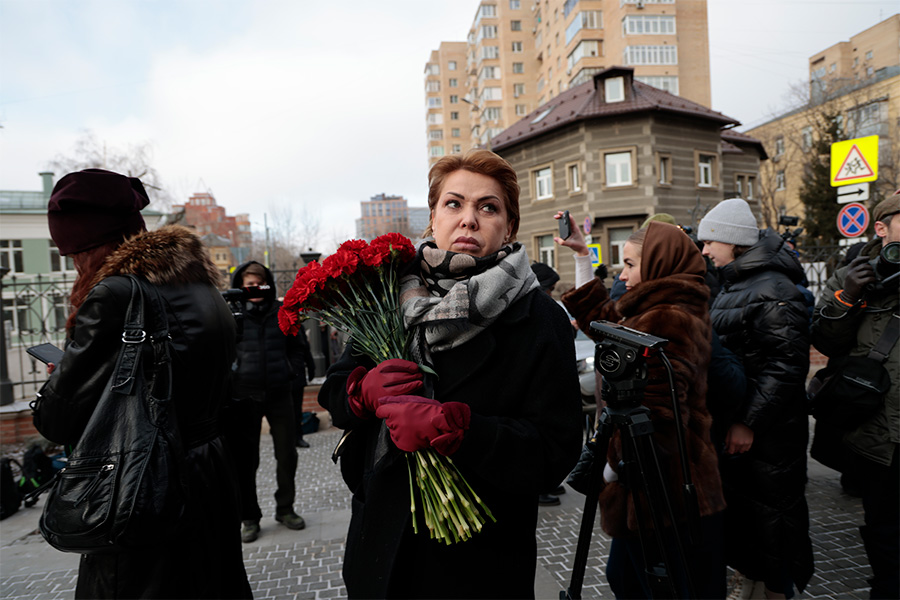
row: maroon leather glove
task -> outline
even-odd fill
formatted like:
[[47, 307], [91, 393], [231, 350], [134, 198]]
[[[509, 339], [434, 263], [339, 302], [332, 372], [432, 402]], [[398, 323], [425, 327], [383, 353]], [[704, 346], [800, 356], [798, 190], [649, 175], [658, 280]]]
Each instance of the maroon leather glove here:
[[394, 396], [413, 393], [423, 387], [423, 374], [416, 363], [399, 359], [391, 359], [380, 363], [370, 371], [361, 366], [353, 370], [348, 378], [347, 385], [348, 400], [350, 407], [356, 416], [362, 418], [369, 418], [378, 408], [377, 399], [386, 396]]
[[411, 452], [432, 447], [442, 455], [449, 456], [457, 451], [470, 424], [471, 410], [467, 404], [456, 402], [441, 403], [435, 400], [417, 396], [406, 395], [381, 398], [375, 416], [385, 419], [393, 441], [400, 450]]

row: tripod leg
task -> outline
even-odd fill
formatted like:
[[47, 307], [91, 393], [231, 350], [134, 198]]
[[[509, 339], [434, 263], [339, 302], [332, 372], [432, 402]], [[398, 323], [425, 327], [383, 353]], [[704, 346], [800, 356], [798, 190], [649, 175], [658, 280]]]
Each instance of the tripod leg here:
[[568, 589], [560, 592], [560, 600], [580, 600], [587, 560], [590, 548], [590, 543], [597, 511], [599, 494], [602, 487], [604, 467], [606, 463], [607, 450], [613, 430], [613, 425], [605, 407], [599, 419], [597, 431], [592, 441], [595, 445], [594, 452], [595, 457], [589, 475], [589, 481], [573, 566], [573, 570]]
[[[645, 563], [647, 567], [647, 575], [655, 597], [664, 597], [666, 592], [672, 593], [670, 597], [677, 597], [675, 571], [671, 551], [664, 538], [665, 528], [659, 510], [664, 509], [671, 525], [670, 531], [674, 537], [677, 557], [680, 561], [680, 566], [684, 573], [688, 596], [692, 598], [696, 596], [684, 547], [667, 490], [652, 437], [653, 427], [648, 414], [641, 412], [634, 415], [629, 430], [632, 438], [636, 467], [647, 501], [647, 507], [653, 526], [657, 545], [662, 564]], [[632, 486], [632, 493], [637, 513], [641, 512]]]

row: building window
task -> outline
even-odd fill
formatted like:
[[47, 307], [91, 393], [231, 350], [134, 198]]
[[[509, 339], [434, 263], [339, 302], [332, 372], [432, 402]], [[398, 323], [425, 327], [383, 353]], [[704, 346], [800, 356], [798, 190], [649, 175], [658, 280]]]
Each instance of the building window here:
[[2, 322], [6, 321], [10, 321], [13, 331], [19, 333], [31, 333], [30, 321], [29, 298], [20, 297], [14, 298], [5, 298], [2, 300], [3, 310]]
[[453, 111], [454, 112], [450, 112], [450, 120], [458, 120], [459, 118], [459, 112]]
[[458, 86], [458, 80], [455, 78], [451, 78], [448, 82], [449, 87], [454, 88]]
[[776, 172], [776, 190], [781, 191], [786, 189], [786, 179], [784, 170], [780, 170]]
[[515, 114], [518, 116], [523, 116], [527, 114], [527, 110], [526, 105], [522, 104], [516, 104], [515, 107]]
[[452, 104], [456, 104], [460, 101], [459, 100], [457, 95], [450, 95], [449, 100], [450, 103]]
[[656, 46], [646, 45], [638, 46], [626, 46], [624, 56], [626, 65], [674, 65], [678, 64], [677, 55], [677, 47], [670, 45], [660, 45]]
[[581, 40], [567, 57], [567, 66], [570, 73], [576, 64], [585, 56], [596, 57], [602, 54], [601, 42], [597, 40]]
[[429, 133], [429, 138], [432, 140], [443, 140], [443, 131], [439, 129], [435, 130], [431, 130]]
[[623, 35], [649, 35], [672, 34], [676, 34], [675, 21], [675, 16], [653, 15], [628, 15], [623, 20]]
[[443, 146], [432, 146], [430, 149], [430, 155], [433, 157], [440, 157], [444, 156], [445, 152]]
[[480, 7], [480, 17], [488, 17], [488, 18], [496, 16], [496, 5], [490, 4], [485, 4]]
[[461, 145], [459, 144], [453, 144], [452, 147], [452, 153], [457, 154], [461, 153]]
[[522, 31], [521, 21], [519, 20], [511, 20], [510, 23], [511, 27], [511, 31]]
[[533, 171], [533, 179], [536, 199], [541, 200], [553, 198], [552, 166], [546, 166]]
[[484, 87], [479, 98], [483, 101], [498, 100], [502, 100], [502, 87]]
[[626, 242], [633, 232], [631, 228], [609, 228], [610, 264], [614, 267], [621, 267], [624, 265], [623, 260], [623, 249]]
[[874, 68], [870, 66], [871, 67], [867, 67], [866, 72], [867, 76], [871, 77], [874, 73]]
[[512, 64], [512, 72], [518, 74], [524, 73], [524, 63], [520, 62], [515, 62], [513, 63]]
[[670, 154], [658, 153], [657, 169], [658, 177], [657, 181], [659, 185], [672, 185], [672, 160]]
[[567, 178], [567, 186], [570, 194], [580, 193], [582, 190], [582, 186], [580, 170], [580, 163], [570, 163], [566, 168]]
[[702, 153], [695, 151], [696, 184], [701, 187], [714, 187], [718, 185], [717, 176], [717, 155]]
[[525, 84], [523, 83], [517, 83], [513, 85], [514, 89], [514, 97], [518, 98], [519, 97], [525, 94]]
[[570, 43], [578, 32], [583, 29], [603, 29], [602, 11], [596, 10], [590, 10], [588, 11], [582, 11], [574, 16], [572, 21], [566, 29], [565, 36], [565, 44]]
[[50, 252], [50, 268], [52, 272], [56, 272], [75, 271], [74, 260], [70, 257], [64, 257], [60, 255], [58, 248], [53, 240], [49, 240]]
[[783, 155], [785, 151], [784, 138], [780, 136], [775, 140], [775, 156], [779, 156]]
[[515, 53], [519, 53], [523, 52], [523, 42], [519, 41], [516, 41], [512, 42], [512, 52]]
[[867, 51], [865, 55], [866, 60], [871, 60], [873, 57], [873, 51], [869, 50], [871, 51]]
[[7, 268], [14, 273], [24, 273], [23, 260], [22, 240], [0, 240], [0, 266]]
[[434, 80], [430, 80], [426, 82], [426, 92], [440, 92], [440, 81]]
[[448, 64], [448, 70], [453, 71], [457, 70], [457, 62], [455, 61], [449, 61]]
[[539, 262], [546, 264], [551, 267], [555, 267], [555, 243], [553, 239], [553, 235], [536, 236], [537, 253]]
[[434, 125], [438, 125], [443, 123], [443, 115], [440, 113], [429, 113], [427, 117], [427, 123]]
[[481, 35], [480, 36], [481, 39], [493, 39], [497, 37], [497, 25], [483, 25], [480, 31]]
[[812, 126], [806, 126], [801, 130], [802, 148], [804, 152], [808, 151], [812, 148], [813, 142]]
[[499, 46], [482, 46], [482, 59], [497, 59], [499, 56]]
[[425, 69], [426, 75], [440, 75], [440, 65], [433, 63], [427, 64]]
[[611, 77], [613, 78], [608, 78], [604, 81], [605, 99], [606, 103], [624, 101], [625, 97], [624, 92], [624, 77]]
[[451, 136], [454, 137], [460, 137], [460, 129], [458, 128], [452, 128], [451, 131]]
[[516, 10], [520, 9], [520, 0], [509, 0], [509, 6], [510, 10]]
[[752, 200], [755, 189], [756, 181], [755, 175], [737, 173], [735, 176], [735, 194], [739, 197], [749, 200]]
[[678, 76], [635, 76], [634, 79], [640, 82], [668, 92], [674, 95], [679, 95]]
[[427, 100], [427, 104], [429, 108], [438, 108], [442, 106], [442, 99], [439, 97], [429, 97]]
[[633, 151], [604, 152], [604, 161], [605, 183], [606, 187], [618, 187], [632, 185], [633, 181], [632, 176]]
[[832, 63], [829, 67], [829, 73], [831, 73], [835, 71], [836, 69], [836, 63]]

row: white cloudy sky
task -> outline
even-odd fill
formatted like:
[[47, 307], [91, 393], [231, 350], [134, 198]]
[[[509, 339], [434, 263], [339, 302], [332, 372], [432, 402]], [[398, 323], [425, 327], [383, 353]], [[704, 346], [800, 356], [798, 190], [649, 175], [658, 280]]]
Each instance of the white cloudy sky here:
[[[423, 66], [441, 40], [464, 40], [479, 0], [344, 0], [332, 2], [297, 0], [0, 0], [0, 189], [38, 190], [41, 184], [37, 175], [55, 155], [70, 152], [81, 131], [90, 130], [113, 148], [151, 141], [155, 166], [172, 193], [182, 201], [192, 192], [209, 190], [230, 213], [249, 212], [256, 228], [279, 206], [295, 203], [320, 220], [322, 250], [330, 250], [335, 241], [352, 237], [360, 201], [380, 192], [404, 195], [413, 206], [426, 204], [426, 175]], [[751, 127], [783, 107], [788, 86], [806, 77], [808, 56], [881, 21], [897, 11], [897, 0], [708, 0], [713, 107]]]

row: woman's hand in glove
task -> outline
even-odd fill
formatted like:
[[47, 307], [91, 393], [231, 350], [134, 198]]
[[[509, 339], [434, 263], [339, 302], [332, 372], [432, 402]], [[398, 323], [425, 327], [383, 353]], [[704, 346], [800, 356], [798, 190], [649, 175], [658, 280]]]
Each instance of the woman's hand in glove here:
[[385, 419], [393, 441], [400, 450], [411, 452], [432, 447], [443, 456], [449, 456], [457, 451], [470, 424], [471, 410], [467, 404], [456, 402], [441, 403], [435, 400], [417, 396], [404, 395], [381, 398], [375, 416]]
[[370, 371], [361, 366], [354, 369], [348, 377], [347, 386], [348, 400], [350, 407], [356, 416], [362, 418], [367, 418], [377, 411], [379, 398], [413, 393], [423, 387], [423, 374], [416, 363], [399, 359], [391, 359], [380, 363]]

